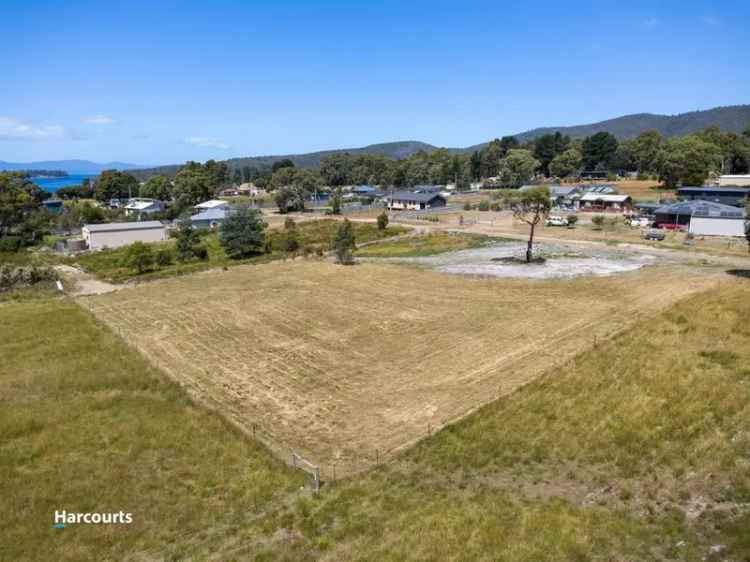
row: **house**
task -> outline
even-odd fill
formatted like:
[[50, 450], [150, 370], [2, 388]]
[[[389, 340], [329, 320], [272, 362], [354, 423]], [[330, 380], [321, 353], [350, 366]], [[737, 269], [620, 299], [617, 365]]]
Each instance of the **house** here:
[[[574, 186], [568, 186], [552, 185], [548, 187], [552, 204], [555, 207], [577, 208], [578, 206], [582, 191], [580, 187]], [[522, 192], [541, 186], [535, 185], [527, 185], [522, 187], [518, 190]]]
[[601, 212], [628, 212], [632, 211], [633, 206], [631, 197], [627, 195], [592, 193], [588, 192], [583, 194], [580, 198], [579, 208], [584, 211]]
[[230, 213], [231, 209], [225, 206], [221, 206], [205, 210], [190, 217], [191, 223], [194, 228], [214, 228], [220, 225]]
[[750, 193], [750, 188], [728, 187], [683, 187], [678, 189], [678, 194], [681, 199], [689, 201], [697, 200], [704, 201], [709, 201], [739, 207], [744, 207], [747, 201], [748, 193]]
[[719, 187], [750, 187], [750, 174], [745, 174], [743, 175], [722, 175], [718, 177], [717, 183]]
[[143, 221], [141, 222], [131, 222], [96, 224], [87, 224], [82, 227], [82, 236], [89, 250], [96, 250], [106, 248], [116, 248], [139, 241], [144, 242], [155, 242], [167, 240], [167, 232], [165, 226], [159, 221]]
[[580, 186], [581, 191], [584, 193], [612, 194], [617, 194], [618, 192], [614, 186], [606, 184], [593, 184], [591, 185]]
[[265, 195], [266, 191], [263, 189], [257, 187], [251, 183], [244, 183], [238, 186], [226, 188], [220, 191], [219, 195], [223, 197], [235, 197], [242, 196], [255, 197]]
[[157, 200], [145, 198], [132, 198], [124, 207], [126, 216], [148, 214], [164, 211], [165, 207], [164, 203]]
[[582, 171], [579, 176], [581, 180], [608, 180], [608, 171], [594, 171], [590, 170], [588, 171]]
[[218, 208], [224, 207], [228, 207], [228, 202], [223, 200], [213, 199], [214, 200], [209, 200], [198, 204], [194, 207], [197, 211], [201, 211]]
[[58, 199], [46, 199], [48, 200], [42, 201], [42, 205], [47, 212], [57, 215], [62, 213], [63, 209], [63, 201]]
[[362, 185], [358, 186], [355, 186], [351, 188], [350, 192], [355, 195], [370, 196], [374, 194], [377, 190], [373, 187], [368, 185]]
[[655, 225], [661, 227], [668, 225], [673, 228], [675, 225], [686, 228], [695, 235], [744, 236], [745, 212], [737, 207], [709, 201], [695, 200], [691, 201], [683, 201], [659, 207], [655, 212]]
[[447, 202], [446, 198], [439, 193], [427, 192], [401, 191], [388, 195], [386, 198], [388, 208], [392, 210], [420, 210], [446, 206]]

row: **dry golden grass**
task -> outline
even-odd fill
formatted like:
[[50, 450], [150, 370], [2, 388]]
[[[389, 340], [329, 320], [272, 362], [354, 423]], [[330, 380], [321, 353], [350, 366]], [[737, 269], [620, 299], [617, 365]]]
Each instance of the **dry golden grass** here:
[[251, 434], [255, 426], [258, 437], [285, 460], [293, 448], [322, 465], [325, 477], [331, 478], [334, 462], [339, 474], [361, 470], [497, 397], [510, 392], [627, 325], [715, 282], [709, 275], [688, 275], [681, 269], [656, 268], [615, 277], [539, 282], [461, 278], [397, 265], [363, 264], [348, 268], [313, 260], [237, 268], [149, 284], [135, 289], [85, 299], [91, 310], [191, 392], [196, 398], [220, 409], [230, 420]]

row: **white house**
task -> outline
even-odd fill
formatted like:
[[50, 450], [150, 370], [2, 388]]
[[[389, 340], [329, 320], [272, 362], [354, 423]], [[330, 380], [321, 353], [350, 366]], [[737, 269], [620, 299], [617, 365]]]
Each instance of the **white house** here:
[[742, 175], [723, 175], [719, 176], [718, 181], [718, 186], [723, 187], [750, 187], [750, 174], [746, 174]]
[[165, 209], [164, 204], [160, 201], [152, 199], [142, 198], [133, 198], [124, 207], [126, 216], [146, 214], [161, 212]]
[[223, 200], [213, 199], [214, 200], [209, 200], [198, 204], [194, 207], [198, 212], [207, 210], [220, 208], [228, 206], [228, 202]]
[[436, 192], [418, 192], [400, 191], [387, 196], [387, 205], [390, 210], [419, 210], [446, 206], [447, 202], [445, 197]]
[[138, 222], [109, 223], [101, 224], [87, 224], [82, 227], [82, 236], [89, 250], [95, 250], [107, 248], [116, 248], [139, 241], [144, 242], [157, 242], [166, 240], [168, 236], [165, 226], [159, 221], [142, 221]]

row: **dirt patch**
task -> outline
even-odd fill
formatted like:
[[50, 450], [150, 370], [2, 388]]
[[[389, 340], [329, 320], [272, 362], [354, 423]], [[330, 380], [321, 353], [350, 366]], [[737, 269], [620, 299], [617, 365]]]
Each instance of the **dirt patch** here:
[[189, 390], [195, 398], [217, 409], [242, 429], [262, 440], [285, 461], [293, 449], [322, 465], [323, 478], [330, 478], [335, 464], [338, 475], [364, 470], [448, 423], [525, 384], [603, 338], [610, 337], [643, 316], [655, 314], [678, 299], [713, 285], [718, 277], [715, 272], [689, 273], [682, 267], [656, 267], [611, 277], [548, 281], [502, 280], [455, 276], [396, 265], [366, 263], [346, 268], [314, 260], [236, 268], [171, 280], [84, 299], [87, 307]]

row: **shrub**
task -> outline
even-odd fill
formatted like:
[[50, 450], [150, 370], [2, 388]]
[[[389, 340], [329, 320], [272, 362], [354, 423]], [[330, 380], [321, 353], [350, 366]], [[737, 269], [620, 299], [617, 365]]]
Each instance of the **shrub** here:
[[334, 241], [334, 249], [338, 263], [345, 265], [349, 265], [354, 263], [353, 256], [353, 251], [356, 246], [354, 232], [351, 222], [346, 218], [338, 228]]
[[483, 200], [479, 203], [478, 207], [478, 211], [489, 211], [490, 207], [490, 204], [488, 200]]
[[468, 211], [472, 210], [472, 207], [471, 203], [467, 201], [463, 206], [463, 210]]
[[197, 259], [203, 261], [208, 260], [208, 251], [206, 247], [201, 245], [197, 245], [193, 247], [193, 256]]
[[298, 250], [300, 246], [298, 233], [295, 221], [291, 217], [287, 217], [284, 226], [285, 233], [284, 242], [284, 250], [289, 253], [294, 253]]
[[389, 221], [389, 219], [388, 215], [385, 210], [382, 213], [378, 215], [377, 219], [377, 223], [378, 229], [382, 231], [386, 229], [388, 225]]
[[8, 264], [0, 266], [0, 292], [10, 290], [16, 288], [29, 287], [41, 283], [54, 281], [60, 279], [57, 273], [52, 267], [39, 267], [35, 266], [25, 267], [18, 267]]
[[602, 215], [594, 215], [591, 220], [592, 223], [596, 229], [601, 229], [603, 226], [605, 222], [605, 217]]
[[173, 262], [173, 251], [169, 248], [160, 248], [156, 253], [155, 260], [157, 267], [165, 267], [171, 265]]
[[500, 211], [501, 209], [501, 205], [497, 202], [492, 202], [490, 205], [490, 210], [496, 212]]
[[21, 237], [15, 236], [4, 236], [0, 238], [0, 252], [16, 252], [20, 249], [22, 241]]
[[568, 226], [572, 227], [576, 225], [578, 221], [578, 216], [575, 214], [570, 214], [566, 217], [567, 219]]
[[152, 268], [155, 261], [155, 257], [152, 248], [148, 245], [138, 241], [128, 246], [125, 252], [124, 259], [124, 265], [140, 274]]

